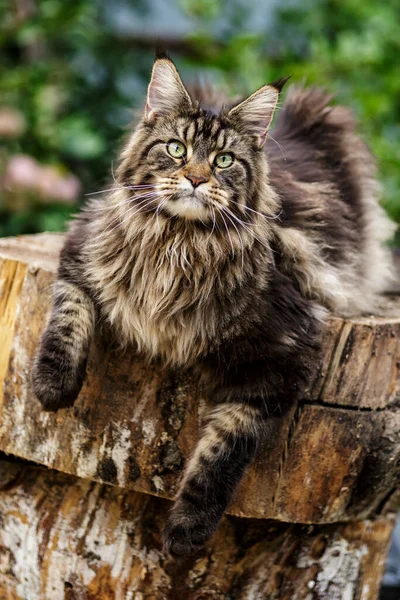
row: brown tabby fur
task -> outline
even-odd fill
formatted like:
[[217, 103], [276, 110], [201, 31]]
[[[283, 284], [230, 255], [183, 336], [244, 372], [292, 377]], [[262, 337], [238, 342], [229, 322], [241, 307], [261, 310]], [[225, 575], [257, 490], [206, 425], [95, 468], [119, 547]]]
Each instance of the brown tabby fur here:
[[[327, 310], [346, 315], [373, 310], [375, 299], [391, 278], [390, 256], [382, 243], [391, 233], [393, 228], [378, 205], [374, 163], [368, 150], [356, 133], [353, 118], [345, 108], [329, 106], [329, 98], [318, 89], [291, 89], [278, 117], [272, 139], [264, 145], [283, 81], [265, 86], [237, 106], [198, 90], [188, 95], [171, 60], [163, 58], [155, 62], [144, 115], [122, 152], [112, 191], [89, 203], [72, 225], [61, 258], [53, 309], [34, 365], [33, 382], [35, 392], [47, 411], [71, 405], [81, 389], [87, 354], [95, 323], [103, 323], [120, 345], [141, 352], [151, 360], [156, 358], [176, 369], [196, 368], [213, 407], [196, 449], [187, 466], [176, 501], [165, 530], [165, 548], [174, 555], [186, 555], [201, 546], [215, 530], [237, 484], [264, 436], [272, 434], [272, 423], [300, 398], [317, 357], [319, 336]], [[166, 147], [171, 140], [179, 140], [188, 148], [185, 158], [171, 158]], [[226, 169], [217, 167], [214, 156], [223, 151], [233, 153], [233, 164]]]

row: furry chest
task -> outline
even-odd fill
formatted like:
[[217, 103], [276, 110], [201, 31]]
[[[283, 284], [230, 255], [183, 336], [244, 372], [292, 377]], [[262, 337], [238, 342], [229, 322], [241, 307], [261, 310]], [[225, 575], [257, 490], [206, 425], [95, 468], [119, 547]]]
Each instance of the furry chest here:
[[143, 249], [132, 257], [126, 253], [116, 261], [110, 256], [106, 263], [108, 268], [98, 268], [97, 264], [91, 267], [90, 274], [97, 284], [96, 288], [102, 290], [98, 294], [104, 318], [110, 323], [122, 345], [134, 344], [151, 359], [158, 357], [168, 364], [179, 366], [192, 364], [197, 358], [205, 354], [214, 337], [218, 321], [213, 299], [217, 269], [210, 270], [203, 260], [188, 259], [189, 249], [167, 253], [164, 248], [155, 247], [151, 246], [146, 253]]
[[113, 327], [117, 332], [119, 337], [124, 344], [135, 344], [140, 352], [144, 353], [151, 359], [160, 358], [166, 364], [177, 366], [186, 366], [192, 363], [198, 357], [205, 352], [207, 345], [201, 326], [201, 317], [195, 311], [189, 316], [178, 313], [170, 316], [151, 315], [148, 310], [125, 306], [123, 311], [113, 310], [111, 317]]

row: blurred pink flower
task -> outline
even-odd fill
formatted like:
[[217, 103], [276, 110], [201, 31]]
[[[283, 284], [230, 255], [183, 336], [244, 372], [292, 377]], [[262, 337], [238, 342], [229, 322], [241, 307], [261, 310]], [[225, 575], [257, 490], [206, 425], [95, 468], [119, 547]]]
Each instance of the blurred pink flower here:
[[4, 179], [5, 187], [9, 193], [15, 192], [28, 191], [38, 197], [44, 204], [53, 201], [57, 201], [67, 204], [73, 204], [77, 201], [81, 188], [80, 180], [75, 176], [68, 173], [64, 175], [55, 167], [51, 166], [42, 166], [32, 157], [25, 155], [15, 155], [9, 159], [6, 168]]
[[21, 112], [13, 108], [5, 106], [0, 106], [0, 137], [6, 138], [10, 138], [19, 137], [25, 130], [26, 124], [25, 119]]
[[32, 157], [25, 155], [18, 155], [11, 157], [6, 166], [5, 181], [5, 187], [11, 191], [15, 188], [20, 189], [28, 189], [35, 188], [40, 177], [41, 170], [40, 169], [40, 165]]

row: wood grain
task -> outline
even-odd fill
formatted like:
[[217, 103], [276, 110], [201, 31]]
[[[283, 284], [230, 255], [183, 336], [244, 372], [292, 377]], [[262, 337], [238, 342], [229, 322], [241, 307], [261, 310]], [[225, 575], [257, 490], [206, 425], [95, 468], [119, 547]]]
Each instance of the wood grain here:
[[[0, 382], [4, 381], [7, 371], [10, 352], [13, 340], [13, 337], [17, 315], [17, 309], [19, 297], [27, 268], [25, 264], [12, 260], [2, 260], [0, 257]], [[0, 407], [2, 406], [3, 398], [3, 387], [0, 385]]]
[[[0, 424], [0, 450], [76, 476], [173, 499], [184, 462], [194, 447], [206, 406], [206, 400], [200, 397], [192, 374], [165, 371], [156, 365], [149, 367], [137, 356], [117, 353], [99, 338], [92, 346], [88, 367], [88, 379], [74, 407], [54, 414], [44, 413], [30, 390], [30, 367], [46, 317], [62, 236], [50, 234], [12, 240], [0, 240], [0, 278], [3, 283], [0, 293], [0, 325], [7, 321], [7, 336], [2, 337], [0, 349], [0, 383], [4, 392]], [[317, 374], [303, 402], [282, 420], [278, 442], [264, 447], [255, 464], [248, 472], [229, 511], [236, 515], [303, 523], [325, 523], [367, 517], [380, 511], [385, 500], [399, 487], [400, 437], [399, 362], [400, 300], [388, 300], [382, 304], [385, 315], [348, 320], [330, 319], [323, 340], [323, 352]]]
[[167, 501], [149, 496], [95, 483], [41, 468], [0, 463], [0, 597], [9, 600], [203, 600], [210, 599], [261, 600], [269, 597], [284, 600], [376, 600], [383, 571], [393, 523], [391, 519], [379, 519], [343, 525], [305, 526], [229, 517], [224, 518], [214, 539], [196, 556], [177, 562], [166, 559], [161, 550], [161, 530], [169, 505]]

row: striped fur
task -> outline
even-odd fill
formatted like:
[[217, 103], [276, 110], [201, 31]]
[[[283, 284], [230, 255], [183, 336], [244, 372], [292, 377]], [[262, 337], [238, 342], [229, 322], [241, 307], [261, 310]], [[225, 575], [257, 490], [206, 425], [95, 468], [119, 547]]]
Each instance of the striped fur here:
[[83, 383], [86, 364], [89, 347], [93, 333], [95, 319], [93, 302], [85, 292], [76, 285], [59, 279], [54, 286], [53, 306], [33, 369], [32, 378], [34, 392], [40, 399], [44, 408], [48, 410], [55, 410], [71, 405], [79, 393]]
[[[165, 530], [165, 548], [173, 555], [186, 555], [201, 546], [214, 532], [236, 486], [262, 439], [273, 438], [272, 425], [300, 398], [317, 362], [320, 334], [327, 311], [347, 315], [373, 310], [376, 298], [392, 278], [389, 253], [382, 243], [394, 229], [379, 206], [373, 159], [356, 132], [352, 114], [340, 107], [330, 107], [329, 98], [319, 90], [291, 89], [270, 139], [268, 129], [283, 81], [265, 86], [236, 107], [219, 95], [185, 89], [173, 64], [164, 58], [155, 62], [144, 115], [124, 147], [111, 191], [91, 201], [73, 223], [62, 254], [52, 313], [41, 343], [33, 373], [34, 389], [45, 408], [55, 410], [72, 404], [79, 391], [95, 320], [122, 347], [138, 351], [149, 360], [157, 359], [173, 368], [198, 370], [200, 383], [213, 408], [184, 474], [178, 495]], [[233, 160], [227, 168], [218, 165], [217, 156], [228, 153]], [[169, 144], [175, 140], [185, 153], [174, 159]]]
[[175, 555], [183, 555], [200, 548], [216, 528], [228, 504], [232, 494], [246, 467], [254, 457], [265, 430], [265, 416], [261, 407], [247, 406], [240, 402], [222, 404], [213, 410], [209, 416], [200, 440], [187, 466], [175, 504], [165, 531], [166, 548]]

